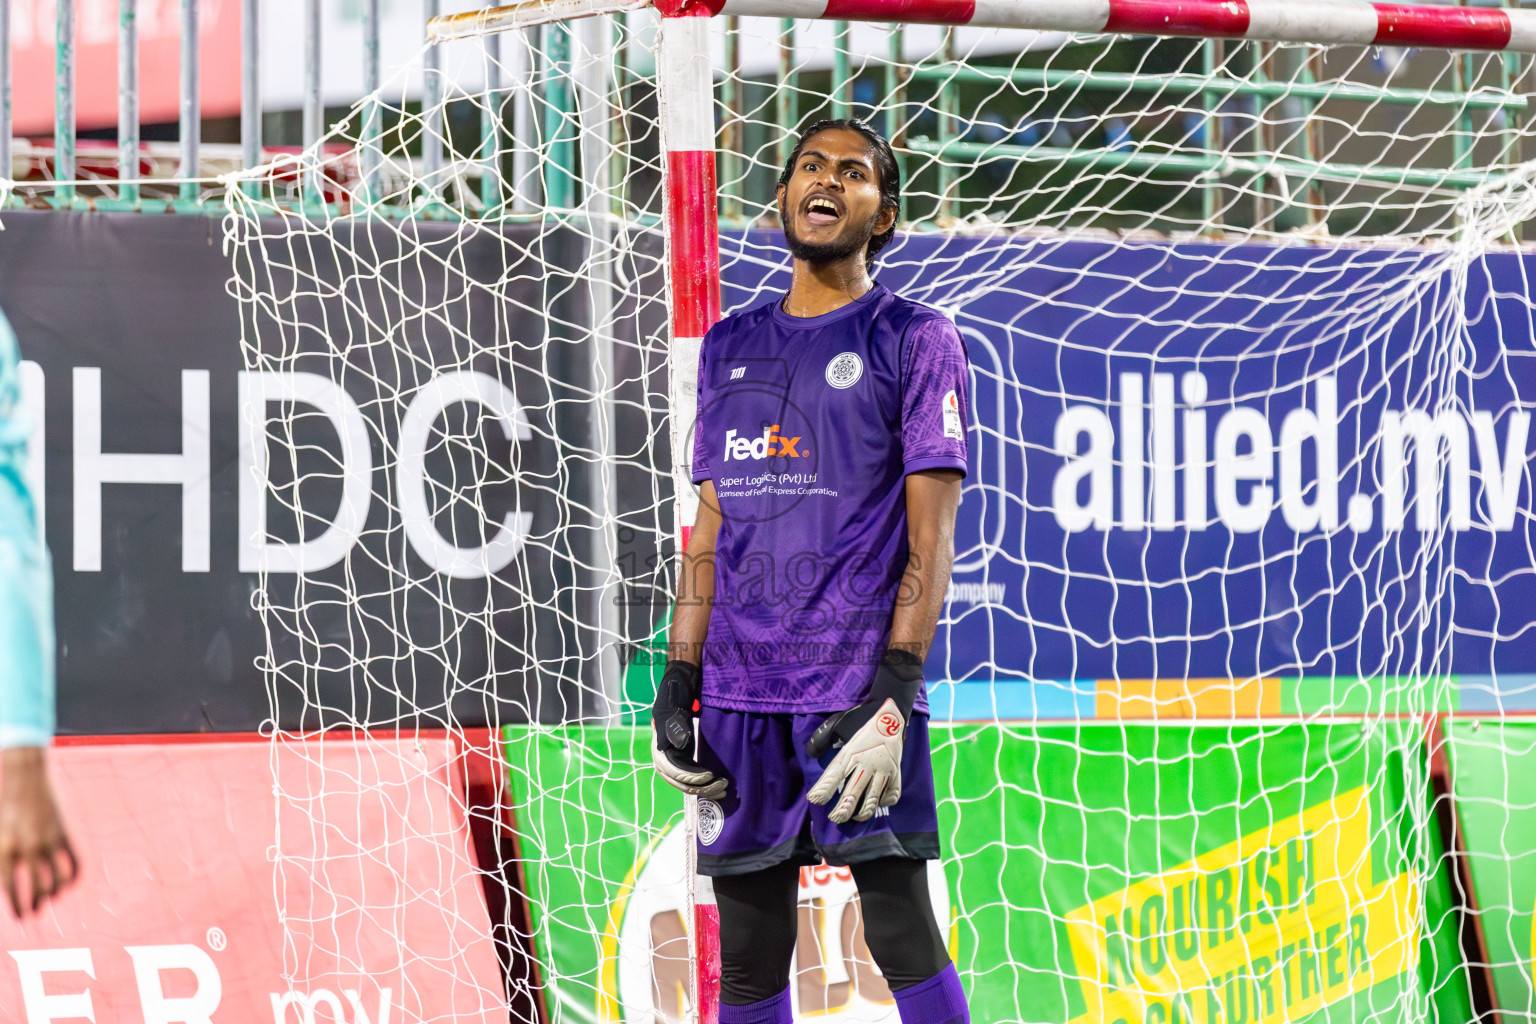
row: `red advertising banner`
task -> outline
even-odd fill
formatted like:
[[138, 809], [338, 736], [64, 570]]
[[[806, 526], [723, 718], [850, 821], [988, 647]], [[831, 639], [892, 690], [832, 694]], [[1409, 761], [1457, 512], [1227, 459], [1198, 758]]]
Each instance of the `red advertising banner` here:
[[0, 1020], [36, 1023], [77, 1019], [182, 1024], [235, 1021], [286, 1024], [406, 1024], [421, 1021], [506, 1021], [505, 995], [447, 739], [333, 740], [287, 743], [222, 741], [66, 746], [53, 750], [52, 771], [82, 866], [80, 882], [35, 917], [18, 924], [5, 909], [0, 920]]
[[[13, 60], [14, 132], [20, 136], [53, 135], [57, 75], [55, 43], [56, 0], [11, 0]], [[116, 0], [76, 0], [76, 98], [77, 128], [85, 130], [117, 125], [118, 19]], [[139, 38], [140, 116], [141, 123], [175, 122], [178, 118], [180, 33], [180, 0], [139, 0], [137, 21]], [[240, 112], [240, 6], [238, 0], [200, 0], [199, 13], [201, 110], [204, 117], [230, 116]]]

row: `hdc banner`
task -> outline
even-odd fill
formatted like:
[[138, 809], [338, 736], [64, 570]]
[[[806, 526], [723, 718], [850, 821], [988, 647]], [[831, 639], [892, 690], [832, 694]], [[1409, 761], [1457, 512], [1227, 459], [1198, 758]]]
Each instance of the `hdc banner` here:
[[[1434, 1003], [1447, 1020], [1467, 1019], [1466, 992], [1438, 843], [1431, 840], [1414, 727], [1341, 725], [1253, 726], [953, 726], [933, 733], [945, 859], [932, 876], [932, 899], [972, 1001], [972, 1019], [1143, 1024], [1221, 1024], [1356, 1020]], [[506, 738], [537, 948], [555, 1020], [603, 1022], [682, 1019], [688, 960], [679, 796], [649, 768], [649, 729], [512, 730]], [[863, 942], [856, 898], [848, 872], [824, 867], [802, 870], [800, 934], [791, 993], [799, 1011], [835, 1022], [895, 1021], [894, 1007]]]
[[[597, 657], [597, 607], [572, 607], [582, 594], [594, 594], [589, 474], [572, 472], [565, 454], [594, 444], [592, 345], [583, 295], [559, 269], [580, 262], [575, 230], [516, 224], [503, 232], [463, 232], [453, 224], [344, 221], [327, 234], [269, 224], [270, 238], [239, 250], [247, 290], [252, 276], [282, 297], [277, 304], [238, 301], [222, 223], [212, 218], [7, 211], [0, 218], [0, 308], [16, 329], [26, 412], [41, 429], [30, 450], [55, 570], [61, 734], [255, 731], [274, 718], [283, 729], [422, 720], [463, 726], [590, 715], [594, 687], [580, 685]], [[663, 436], [665, 360], [633, 344], [660, 305], [614, 311], [615, 428], [627, 437]], [[617, 514], [646, 510], [670, 524], [670, 509], [658, 506], [650, 474], [621, 472], [613, 488]], [[618, 540], [621, 564], [653, 564], [659, 531], [630, 514]], [[291, 675], [269, 689], [256, 659]], [[654, 609], [625, 610], [648, 635]]]

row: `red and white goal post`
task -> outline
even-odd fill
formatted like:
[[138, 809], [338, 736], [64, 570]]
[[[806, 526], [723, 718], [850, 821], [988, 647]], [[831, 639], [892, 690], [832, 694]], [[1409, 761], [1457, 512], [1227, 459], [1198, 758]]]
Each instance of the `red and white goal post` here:
[[[333, 422], [376, 432], [378, 492], [357, 514], [355, 546], [293, 541], [337, 509], [297, 487], [280, 495], [290, 546], [344, 553], [267, 576], [293, 600], [266, 599], [274, 707], [361, 729], [483, 706], [507, 743], [527, 918], [503, 923], [537, 954], [530, 983], [564, 1020], [717, 1020], [718, 955], [709, 892], [692, 869], [700, 809], [652, 781], [645, 730], [642, 724], [660, 665], [608, 658], [615, 648], [655, 653], [697, 501], [688, 466], [700, 342], [721, 314], [764, 301], [787, 281], [772, 186], [799, 126], [818, 116], [864, 116], [889, 136], [905, 177], [902, 231], [879, 265], [882, 281], [953, 316], [972, 361], [971, 460], [957, 527], [957, 563], [929, 670], [945, 860], [933, 889], [978, 1020], [1216, 1024], [1205, 1000], [1256, 999], [1298, 934], [1331, 936], [1350, 978], [1296, 991], [1264, 1024], [1336, 1006], [1423, 1020], [1420, 961], [1391, 942], [1440, 928], [1425, 900], [1443, 871], [1418, 721], [1480, 700], [1503, 716], [1532, 684], [1529, 508], [1530, 325], [1536, 316], [1519, 236], [1536, 211], [1529, 91], [1536, 10], [1318, 0], [550, 0], [440, 17], [418, 65], [385, 85], [315, 150], [270, 172], [313, 177], [339, 141], [364, 154], [373, 179], [323, 209], [231, 187], [225, 227], [245, 310], [247, 366], [302, 382]], [[832, 1024], [892, 1020], [889, 993], [864, 957], [851, 882], [808, 871], [794, 1004]], [[1160, 916], [1201, 879], [1299, 852], [1316, 840], [1326, 923], [1235, 903], [1236, 938], [1194, 935]], [[302, 402], [294, 398], [268, 437], [314, 456]], [[1396, 868], [1383, 880], [1344, 870], [1386, 833], [1417, 838], [1372, 854]], [[315, 280], [336, 311], [323, 332], [295, 330], [315, 320]], [[344, 620], [368, 644], [326, 642]], [[1493, 950], [1467, 961], [1529, 964]]]
[[[1413, 47], [1442, 51], [1536, 52], [1536, 11], [1513, 8], [1377, 3], [1366, 0], [656, 0], [654, 7], [662, 17], [656, 44], [655, 79], [664, 162], [665, 228], [669, 320], [670, 430], [678, 551], [684, 550], [698, 504], [690, 478], [690, 426], [694, 419], [696, 371], [702, 337], [721, 314], [721, 257], [718, 221], [717, 159], [726, 155], [717, 149], [716, 59], [712, 51], [713, 19], [759, 18], [1012, 29], [1043, 33], [1099, 33], [1334, 46]], [[638, 11], [651, 5], [633, 0], [555, 0], [512, 5], [435, 19], [428, 30], [432, 39], [447, 40], [590, 16]], [[698, 824], [697, 800], [688, 798], [685, 836], [692, 891], [690, 949], [695, 987], [693, 1010], [700, 1024], [713, 1024], [718, 1019], [718, 920], [707, 880], [693, 873], [693, 840]]]

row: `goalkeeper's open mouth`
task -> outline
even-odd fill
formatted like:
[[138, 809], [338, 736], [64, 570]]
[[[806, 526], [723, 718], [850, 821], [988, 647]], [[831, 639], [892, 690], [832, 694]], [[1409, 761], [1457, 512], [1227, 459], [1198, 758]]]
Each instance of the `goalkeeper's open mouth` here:
[[802, 205], [802, 213], [806, 222], [812, 226], [825, 226], [835, 224], [841, 220], [844, 212], [841, 204], [828, 194], [819, 193], [808, 197]]

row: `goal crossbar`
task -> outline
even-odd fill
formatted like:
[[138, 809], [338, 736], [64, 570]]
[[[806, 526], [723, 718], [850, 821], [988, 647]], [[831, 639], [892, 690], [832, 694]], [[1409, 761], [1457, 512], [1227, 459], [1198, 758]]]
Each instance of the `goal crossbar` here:
[[656, 0], [536, 0], [431, 19], [428, 38], [444, 40], [654, 6], [665, 16], [735, 16], [971, 26], [1069, 32], [1179, 36], [1330, 45], [1382, 45], [1457, 50], [1536, 52], [1536, 11], [1522, 9], [1376, 3], [1365, 0], [1227, 0], [1193, 3], [1182, 0]]

